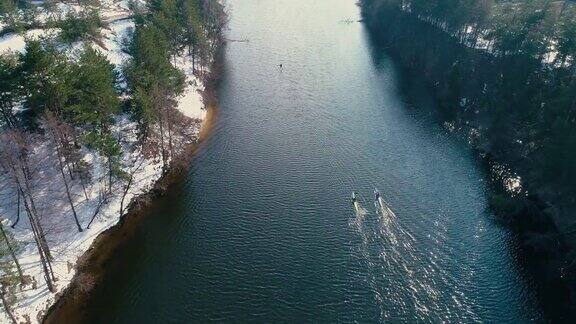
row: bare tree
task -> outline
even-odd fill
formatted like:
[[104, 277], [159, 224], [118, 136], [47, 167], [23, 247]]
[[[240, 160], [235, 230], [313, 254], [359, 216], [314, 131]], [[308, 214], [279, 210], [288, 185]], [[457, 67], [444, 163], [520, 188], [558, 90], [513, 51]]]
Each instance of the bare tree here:
[[56, 151], [56, 155], [58, 167], [61, 174], [67, 196], [75, 222], [79, 232], [83, 231], [79, 221], [70, 190], [70, 185], [66, 175], [65, 166], [66, 157], [65, 154], [65, 143], [67, 140], [66, 132], [69, 127], [65, 122], [59, 120], [54, 114], [47, 112], [44, 119], [44, 124], [48, 135]]
[[125, 199], [133, 183], [135, 173], [139, 171], [145, 160], [142, 156], [142, 154], [137, 155], [141, 157], [139, 162], [135, 163], [135, 167], [131, 170], [130, 170], [125, 178], [126, 180], [126, 184], [124, 185], [124, 189], [122, 195], [119, 211], [119, 215], [121, 218], [124, 212], [124, 207]]
[[31, 183], [33, 175], [28, 164], [28, 160], [31, 153], [29, 134], [25, 133], [21, 130], [17, 129], [12, 129], [0, 134], [0, 167], [9, 175], [16, 190], [20, 192], [30, 223], [35, 241], [44, 271], [45, 280], [50, 291], [55, 291], [53, 283], [54, 276], [50, 262], [52, 258], [41, 223], [39, 221], [33, 192]]
[[86, 228], [89, 229], [91, 225], [99, 213], [102, 207], [108, 200], [110, 193], [105, 189], [107, 188], [100, 188], [100, 190], [98, 198], [98, 204], [95, 209], [90, 221], [87, 226]]
[[165, 144], [165, 125], [164, 127], [165, 119], [165, 108], [164, 104], [165, 92], [162, 86], [155, 86], [152, 94], [152, 98], [154, 105], [158, 111], [158, 120], [160, 148], [161, 152], [162, 162], [162, 167], [163, 171], [166, 171], [168, 162], [168, 154]]
[[21, 197], [20, 192], [21, 191], [17, 190], [17, 215], [16, 219], [12, 225], [10, 227], [14, 229], [15, 227], [18, 223], [20, 219], [20, 215]]

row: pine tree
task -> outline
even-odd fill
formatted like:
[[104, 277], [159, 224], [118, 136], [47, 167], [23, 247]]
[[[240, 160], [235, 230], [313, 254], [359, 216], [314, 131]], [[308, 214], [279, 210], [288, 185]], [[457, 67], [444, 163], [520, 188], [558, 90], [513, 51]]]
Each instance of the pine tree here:
[[70, 65], [65, 56], [60, 53], [53, 47], [35, 40], [31, 40], [26, 43], [26, 52], [20, 56], [20, 74], [22, 78], [22, 89], [24, 90], [25, 100], [24, 105], [32, 111], [33, 117], [37, 119], [46, 110], [52, 111], [59, 115], [69, 99], [72, 85], [70, 81]]
[[169, 52], [173, 57], [179, 52], [182, 36], [184, 31], [182, 26], [178, 20], [178, 13], [179, 9], [176, 0], [154, 0], [149, 2], [149, 9], [151, 13], [150, 18], [152, 24], [156, 27], [161, 30], [169, 44]]
[[24, 285], [25, 283], [23, 272], [21, 268], [20, 264], [16, 256], [15, 250], [14, 250], [12, 241], [9, 237], [5, 230], [1, 220], [0, 221], [0, 233], [4, 242], [15, 265], [17, 270], [21, 285]]
[[179, 22], [183, 27], [183, 34], [182, 36], [184, 44], [188, 47], [188, 52], [192, 59], [193, 71], [196, 70], [197, 57], [203, 49], [207, 47], [207, 40], [204, 27], [202, 21], [197, 2], [189, 0], [179, 0]]
[[109, 181], [108, 188], [111, 193], [113, 175], [117, 167], [118, 158], [121, 154], [121, 149], [117, 140], [112, 136], [110, 128], [114, 121], [114, 117], [120, 110], [120, 101], [115, 87], [117, 78], [113, 65], [99, 52], [87, 46], [83, 51], [76, 66], [73, 67], [73, 75], [75, 76], [74, 87], [71, 97], [70, 103], [66, 108], [67, 113], [71, 114], [74, 122], [84, 129], [83, 139], [87, 146], [95, 149], [107, 158], [107, 163], [109, 175]]
[[[174, 67], [170, 61], [170, 44], [163, 32], [153, 25], [149, 26], [139, 25], [136, 29], [130, 49], [133, 58], [126, 67], [126, 73], [129, 85], [133, 95], [133, 111], [141, 126], [141, 135], [146, 141], [158, 142], [163, 163], [163, 168], [166, 169], [171, 152], [170, 147], [171, 140], [170, 135], [172, 126], [169, 122], [171, 112], [175, 104], [174, 98], [182, 92], [184, 87], [184, 76], [181, 71]], [[154, 133], [154, 126], [158, 127], [159, 134]]]
[[18, 93], [20, 80], [19, 81], [18, 64], [19, 64], [17, 55], [5, 54], [0, 56], [0, 125], [4, 124], [5, 125], [12, 128], [17, 126], [16, 118], [14, 115], [14, 107], [19, 95]]

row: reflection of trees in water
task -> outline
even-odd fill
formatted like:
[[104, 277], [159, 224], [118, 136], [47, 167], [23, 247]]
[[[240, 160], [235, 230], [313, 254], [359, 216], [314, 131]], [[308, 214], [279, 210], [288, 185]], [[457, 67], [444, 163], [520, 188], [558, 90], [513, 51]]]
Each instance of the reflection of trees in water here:
[[[576, 203], [572, 198], [576, 195], [576, 78], [576, 5], [568, 1], [516, 1], [498, 2], [487, 0], [466, 1], [362, 0], [363, 17], [369, 28], [373, 59], [377, 65], [382, 64], [384, 52], [394, 57], [401, 67], [417, 78], [406, 78], [401, 84], [401, 92], [409, 91], [411, 79], [423, 80], [434, 89], [440, 118], [449, 131], [458, 133], [477, 149], [487, 166], [492, 186], [490, 204], [505, 223], [511, 223], [521, 230], [520, 238], [528, 251], [539, 251], [531, 266], [537, 268], [536, 273], [548, 272], [545, 286], [559, 286], [567, 276], [574, 282], [575, 272], [563, 274], [561, 269], [572, 260], [562, 261], [566, 242], [555, 234], [556, 230], [565, 231], [567, 220]], [[539, 265], [537, 260], [552, 260]]]

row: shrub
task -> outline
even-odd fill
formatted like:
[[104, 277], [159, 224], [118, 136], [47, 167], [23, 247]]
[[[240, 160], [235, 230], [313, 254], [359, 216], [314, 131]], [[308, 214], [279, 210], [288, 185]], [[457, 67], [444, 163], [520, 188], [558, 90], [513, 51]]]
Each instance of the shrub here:
[[72, 43], [76, 41], [86, 39], [91, 37], [95, 38], [99, 38], [99, 28], [103, 26], [103, 24], [97, 11], [93, 10], [88, 10], [90, 11], [77, 13], [72, 11], [69, 12], [66, 16], [59, 24], [61, 31], [60, 36], [62, 41], [66, 43]]

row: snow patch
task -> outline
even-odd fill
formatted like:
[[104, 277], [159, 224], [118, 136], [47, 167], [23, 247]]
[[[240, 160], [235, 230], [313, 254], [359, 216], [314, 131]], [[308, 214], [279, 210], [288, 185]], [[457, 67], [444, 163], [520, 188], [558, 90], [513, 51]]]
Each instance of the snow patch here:
[[183, 94], [178, 99], [178, 109], [186, 116], [193, 119], [204, 119], [206, 114], [201, 92], [205, 89], [204, 88], [202, 83], [196, 75], [195, 77], [191, 59], [187, 56], [183, 55], [176, 58], [176, 66], [182, 70], [186, 76], [186, 86]]
[[24, 34], [11, 33], [0, 37], [0, 54], [7, 52], [17, 52], [24, 53], [25, 51], [26, 39], [35, 40], [45, 37], [50, 37], [58, 33], [60, 29], [53, 28], [51, 29], [34, 29], [26, 31]]

